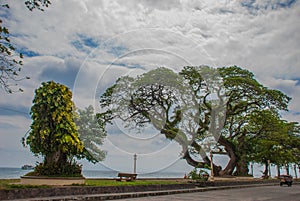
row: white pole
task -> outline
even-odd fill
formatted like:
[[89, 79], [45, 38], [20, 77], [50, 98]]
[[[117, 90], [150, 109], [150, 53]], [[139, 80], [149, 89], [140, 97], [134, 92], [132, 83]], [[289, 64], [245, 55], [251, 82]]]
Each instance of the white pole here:
[[136, 174], [136, 166], [137, 156], [138, 155], [134, 154], [134, 174]]
[[213, 160], [213, 154], [211, 150], [210, 153], [210, 157], [211, 165], [210, 163], [211, 167], [211, 176], [210, 180], [213, 181], [214, 181], [214, 173]]

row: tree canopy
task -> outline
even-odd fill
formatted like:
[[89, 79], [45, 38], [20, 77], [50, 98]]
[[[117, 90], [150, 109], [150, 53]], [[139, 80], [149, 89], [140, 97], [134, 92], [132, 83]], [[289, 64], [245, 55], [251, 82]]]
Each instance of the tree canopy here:
[[[222, 118], [224, 114], [221, 109], [219, 97], [215, 100], [213, 94], [219, 91], [214, 91], [221, 80], [212, 78], [217, 78], [214, 70], [207, 67], [201, 68], [203, 75], [192, 73], [191, 74], [196, 76], [195, 82], [186, 80], [184, 76], [176, 74], [172, 70], [164, 68], [155, 69], [144, 74], [136, 78], [124, 77], [117, 80], [116, 84], [107, 90], [100, 99], [101, 106], [105, 111], [97, 116], [104, 121], [111, 123], [112, 120], [118, 118], [124, 121], [129, 126], [135, 127], [136, 125], [141, 128], [146, 124], [150, 123], [168, 139], [177, 141], [182, 146], [182, 156], [186, 159], [188, 163], [196, 167], [206, 167], [210, 162], [201, 144], [207, 137], [214, 138], [216, 123], [210, 124], [209, 117], [210, 112], [214, 111], [214, 120], [222, 125]], [[192, 156], [195, 152], [200, 155], [204, 161], [202, 162], [193, 160]], [[196, 86], [190, 87], [191, 82]], [[207, 112], [206, 108], [210, 108], [211, 111]], [[214, 168], [218, 170], [219, 166]]]
[[224, 126], [221, 132], [221, 136], [218, 141], [220, 145], [224, 147], [230, 158], [230, 161], [221, 174], [232, 174], [236, 167], [237, 174], [242, 175], [246, 175], [248, 171], [247, 169], [248, 163], [246, 156], [247, 147], [245, 142], [247, 138], [246, 137], [249, 133], [246, 127], [249, 122], [249, 116], [255, 111], [260, 110], [271, 109], [276, 113], [287, 110], [288, 105], [290, 98], [278, 90], [269, 89], [258, 82], [255, 78], [253, 73], [245, 69], [236, 66], [228, 67], [219, 68], [220, 75], [223, 79], [226, 97], [228, 98], [226, 104], [226, 117]]
[[106, 136], [106, 132], [103, 127], [101, 123], [102, 122], [99, 122], [94, 113], [94, 109], [91, 105], [83, 109], [78, 109], [75, 115], [75, 121], [80, 138], [84, 145], [84, 149], [83, 154], [85, 158], [89, 161], [93, 162], [94, 163], [104, 160], [105, 156], [106, 156], [106, 152], [100, 149], [100, 147], [103, 143], [103, 141]]
[[[249, 127], [252, 117], [256, 111], [265, 110], [271, 110], [276, 114], [283, 110], [287, 110], [288, 103], [290, 98], [278, 90], [269, 89], [258, 82], [250, 71], [234, 66], [214, 69], [206, 66], [188, 66], [183, 68], [181, 72], [176, 73], [169, 69], [163, 68], [157, 68], [135, 78], [127, 76], [118, 79], [114, 85], [106, 90], [104, 94], [100, 97], [100, 104], [104, 111], [98, 114], [98, 118], [105, 123], [111, 123], [115, 119], [121, 119], [128, 126], [143, 128], [147, 124], [151, 124], [164, 135], [168, 139], [177, 141], [182, 146], [182, 157], [191, 165], [195, 167], [207, 167], [210, 163], [210, 159], [207, 155], [209, 150], [216, 148], [227, 153], [230, 159], [226, 167], [222, 171], [221, 167], [214, 165], [214, 169], [215, 175], [231, 175], [236, 168], [237, 174], [243, 175], [248, 173], [247, 168], [249, 160], [249, 146], [248, 138], [251, 134]], [[195, 160], [199, 158], [202, 160]]]
[[78, 133], [74, 120], [73, 111], [75, 107], [72, 101], [72, 92], [65, 86], [51, 81], [42, 83], [42, 86], [36, 89], [32, 107], [31, 108], [31, 116], [33, 121], [31, 126], [31, 130], [26, 140], [26, 144], [30, 146], [30, 150], [36, 155], [40, 155], [44, 157], [44, 162], [37, 166], [35, 170], [38, 174], [45, 175], [58, 175], [81, 174], [81, 167], [74, 162], [74, 157], [79, 158], [79, 159], [85, 157], [84, 152], [85, 148], [83, 143], [80, 139]]
[[251, 114], [250, 120], [247, 126], [249, 133], [247, 143], [248, 143], [250, 160], [263, 164], [265, 164], [265, 168], [264, 175], [268, 177], [268, 167], [269, 163], [274, 164], [280, 167], [285, 165], [288, 163], [298, 163], [300, 150], [299, 125], [295, 122], [288, 122], [281, 119], [277, 114], [270, 110], [264, 110], [260, 111], [256, 111]]

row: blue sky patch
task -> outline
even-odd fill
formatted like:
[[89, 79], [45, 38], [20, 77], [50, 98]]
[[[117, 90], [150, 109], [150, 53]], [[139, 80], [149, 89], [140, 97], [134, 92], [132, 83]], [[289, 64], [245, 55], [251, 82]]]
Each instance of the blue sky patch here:
[[[4, 21], [11, 20], [12, 17], [10, 11], [9, 13], [10, 9], [5, 7], [1, 7], [0, 13], [0, 17], [4, 22], [3, 21], [4, 25], [6, 24], [8, 24]], [[2, 3], [2, 1], [0, 5], [4, 4]], [[3, 20], [4, 19], [6, 20]]]
[[120, 63], [112, 63], [112, 65], [120, 66], [130, 68], [136, 69], [134, 68], [144, 69], [144, 67], [139, 64], [134, 64]]
[[222, 8], [219, 10], [221, 14], [234, 14], [234, 11], [228, 9]]
[[128, 50], [128, 48], [127, 47], [123, 45], [117, 44], [113, 41], [111, 42], [105, 43], [103, 46], [103, 48], [106, 52], [115, 56], [115, 57], [119, 57], [125, 54]]
[[126, 47], [122, 46], [111, 46], [113, 47], [109, 47], [111, 48], [107, 50], [107, 52], [117, 57], [119, 57], [125, 53], [128, 49]]
[[23, 116], [27, 118], [30, 118], [30, 108], [19, 106], [15, 107], [17, 106], [6, 105], [2, 105], [4, 104], [0, 105], [0, 114], [4, 116], [15, 116], [15, 115], [19, 116]]
[[249, 9], [254, 9], [254, 5], [252, 4], [254, 4], [256, 0], [245, 0], [241, 2], [241, 6], [244, 7], [248, 8]]
[[97, 48], [99, 45], [99, 41], [94, 38], [82, 35], [83, 34], [78, 34], [78, 39], [71, 42], [72, 45], [79, 51], [89, 53], [91, 50], [91, 48]]
[[67, 86], [71, 89], [74, 85], [75, 80], [79, 69], [79, 67], [69, 67], [62, 69], [60, 69], [56, 67], [51, 66], [45, 69], [44, 69], [41, 75], [42, 79], [47, 81], [50, 80], [54, 80], [54, 81]]
[[92, 48], [95, 48], [99, 46], [99, 44], [97, 40], [93, 38], [89, 37], [88, 37], [81, 35], [80, 37], [84, 45]]
[[300, 86], [300, 78], [296, 78], [295, 80], [297, 81], [296, 86]]
[[17, 52], [24, 54], [22, 55], [26, 57], [31, 57], [40, 56], [40, 54], [35, 52], [28, 49], [21, 49]]
[[77, 41], [72, 41], [71, 44], [79, 51], [86, 52], [86, 49], [85, 51], [84, 46], [81, 41], [75, 40]]
[[293, 112], [293, 115], [300, 115], [300, 112]]
[[256, 11], [261, 10], [269, 10], [269, 9], [273, 10], [277, 10], [281, 8], [288, 8], [292, 7], [297, 0], [291, 0], [273, 1], [267, 1], [263, 3], [258, 4], [257, 2], [256, 4], [256, 0], [245, 0], [241, 2], [241, 6], [246, 8], [248, 9], [250, 13], [255, 14]]

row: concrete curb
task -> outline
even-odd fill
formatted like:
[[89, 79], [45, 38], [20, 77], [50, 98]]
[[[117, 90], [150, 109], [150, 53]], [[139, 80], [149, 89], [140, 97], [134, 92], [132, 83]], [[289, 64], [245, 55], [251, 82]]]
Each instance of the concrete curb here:
[[38, 198], [28, 198], [24, 199], [8, 200], [11, 201], [64, 201], [85, 200], [110, 200], [121, 199], [130, 198], [145, 197], [163, 195], [168, 195], [182, 193], [187, 193], [200, 192], [218, 190], [232, 189], [241, 188], [260, 187], [263, 186], [275, 186], [279, 184], [277, 183], [267, 183], [265, 184], [257, 184], [228, 186], [208, 187], [198, 187], [190, 189], [179, 189], [173, 190], [151, 191], [140, 192], [120, 193], [103, 194], [81, 195], [59, 196], [48, 197]]

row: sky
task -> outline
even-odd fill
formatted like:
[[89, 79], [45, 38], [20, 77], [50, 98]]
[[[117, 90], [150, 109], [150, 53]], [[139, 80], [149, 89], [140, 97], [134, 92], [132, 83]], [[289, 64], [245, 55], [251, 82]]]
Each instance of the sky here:
[[[300, 2], [296, 0], [185, 0], [132, 0], [128, 1], [116, 0], [52, 0], [50, 6], [43, 12], [37, 10], [30, 12], [21, 0], [3, 1], [10, 3], [10, 9], [1, 8], [0, 15], [4, 26], [9, 27], [11, 41], [24, 55], [24, 65], [20, 76], [30, 76], [31, 80], [23, 80], [18, 84], [25, 92], [8, 94], [1, 90], [0, 109], [0, 167], [19, 167], [24, 164], [32, 164], [41, 159], [33, 156], [29, 149], [22, 146], [20, 140], [29, 130], [31, 123], [29, 112], [34, 96], [34, 90], [40, 86], [42, 82], [53, 80], [69, 87], [73, 93], [73, 100], [79, 109], [92, 105], [99, 111], [99, 97], [118, 77], [126, 75], [136, 76], [155, 68], [164, 66], [178, 72], [186, 65], [219, 67], [237, 65], [254, 73], [256, 79], [268, 88], [280, 90], [292, 98], [289, 107], [289, 112], [282, 113], [282, 117], [287, 120], [300, 122], [300, 33]], [[137, 172], [152, 172], [164, 170], [173, 171], [187, 171], [191, 169], [180, 157], [181, 148], [174, 142], [170, 142], [157, 133], [141, 134], [124, 129], [123, 125], [116, 122], [117, 133], [112, 128], [102, 147], [108, 153], [104, 162], [94, 165], [81, 161], [86, 169], [102, 169], [106, 168], [118, 171], [131, 171], [133, 167], [133, 154], [138, 154]]]

